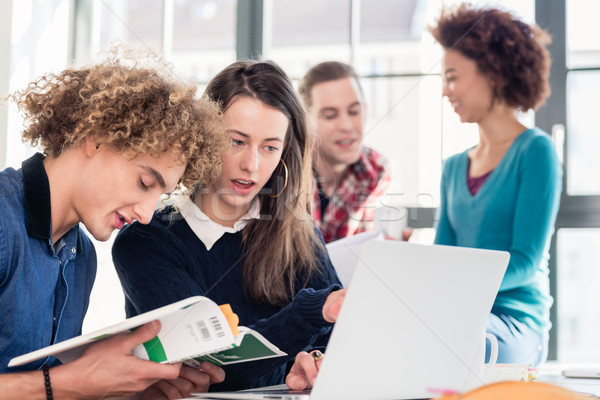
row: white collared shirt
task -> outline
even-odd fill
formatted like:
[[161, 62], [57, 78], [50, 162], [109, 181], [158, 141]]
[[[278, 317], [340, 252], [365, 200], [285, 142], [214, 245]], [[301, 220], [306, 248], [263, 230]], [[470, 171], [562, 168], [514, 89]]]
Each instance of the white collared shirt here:
[[226, 233], [234, 233], [240, 231], [253, 219], [259, 219], [260, 215], [260, 202], [257, 200], [253, 201], [247, 213], [242, 216], [239, 220], [235, 222], [233, 227], [226, 227], [212, 220], [188, 197], [178, 206], [181, 214], [197, 237], [203, 242], [208, 250]]

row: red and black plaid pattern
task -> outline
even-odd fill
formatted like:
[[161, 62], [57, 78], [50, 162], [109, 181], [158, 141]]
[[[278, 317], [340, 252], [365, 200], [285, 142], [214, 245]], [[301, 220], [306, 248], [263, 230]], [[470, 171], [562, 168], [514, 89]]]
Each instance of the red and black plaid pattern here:
[[386, 167], [387, 162], [378, 152], [364, 146], [359, 161], [348, 167], [338, 187], [330, 198], [324, 215], [321, 215], [321, 210], [318, 190], [315, 183], [313, 202], [313, 217], [323, 236], [326, 243], [362, 232], [374, 229], [374, 219], [377, 199], [383, 195], [389, 186], [390, 180], [389, 171]]

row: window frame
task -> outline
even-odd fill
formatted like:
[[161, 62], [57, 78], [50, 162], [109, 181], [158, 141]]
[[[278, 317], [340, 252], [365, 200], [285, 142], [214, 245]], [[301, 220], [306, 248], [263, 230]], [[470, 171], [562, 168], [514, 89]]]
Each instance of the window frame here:
[[553, 325], [550, 336], [548, 360], [558, 360], [558, 329], [559, 323], [557, 305], [560, 300], [560, 295], [558, 291], [557, 270], [563, 266], [557, 264], [557, 232], [563, 228], [600, 228], [600, 195], [569, 195], [567, 191], [569, 175], [568, 164], [568, 144], [567, 95], [567, 78], [569, 73], [579, 71], [600, 70], [600, 68], [568, 68], [567, 64], [566, 9], [566, 0], [536, 0], [536, 20], [538, 24], [549, 32], [552, 37], [552, 42], [549, 47], [552, 57], [552, 63], [550, 80], [552, 95], [547, 102], [536, 114], [536, 125], [548, 132], [556, 132], [556, 127], [563, 125], [565, 139], [559, 151], [563, 156], [563, 191], [550, 251], [550, 288], [554, 301], [551, 311], [551, 321]]

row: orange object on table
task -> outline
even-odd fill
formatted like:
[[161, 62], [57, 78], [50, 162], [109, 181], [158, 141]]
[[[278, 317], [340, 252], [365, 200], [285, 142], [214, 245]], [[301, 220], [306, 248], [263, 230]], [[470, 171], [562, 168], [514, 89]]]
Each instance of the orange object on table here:
[[579, 400], [590, 399], [591, 396], [582, 393], [578, 393], [556, 385], [540, 382], [504, 381], [479, 387], [466, 393], [458, 394], [450, 394], [439, 397], [438, 400], [512, 400], [516, 399], [539, 400]]

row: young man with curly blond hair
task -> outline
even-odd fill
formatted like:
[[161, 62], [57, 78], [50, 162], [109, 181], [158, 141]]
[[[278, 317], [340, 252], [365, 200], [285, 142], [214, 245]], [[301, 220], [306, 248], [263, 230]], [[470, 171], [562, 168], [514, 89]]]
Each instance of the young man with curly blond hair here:
[[22, 140], [41, 145], [42, 152], [24, 161], [20, 169], [7, 168], [0, 173], [0, 206], [3, 211], [0, 221], [0, 302], [3, 312], [0, 316], [0, 373], [0, 389], [3, 399], [100, 398], [131, 394], [142, 391], [140, 398], [162, 398], [187, 397], [190, 391], [204, 391], [210, 382], [223, 380], [223, 370], [206, 362], [201, 371], [176, 365], [163, 365], [134, 357], [131, 351], [133, 347], [154, 337], [160, 328], [156, 320], [130, 334], [119, 336], [89, 347], [79, 359], [63, 365], [52, 356], [17, 368], [6, 367], [11, 358], [80, 335], [96, 271], [96, 256], [93, 244], [78, 224], [83, 223], [94, 239], [107, 240], [113, 231], [133, 222], [149, 223], [160, 196], [199, 181], [209, 181], [219, 174], [220, 156], [226, 145], [220, 113], [212, 102], [196, 98], [194, 86], [183, 83], [165, 68], [128, 65], [116, 51], [104, 62], [91, 66], [43, 76], [24, 90], [10, 96], [24, 113], [26, 125]]

